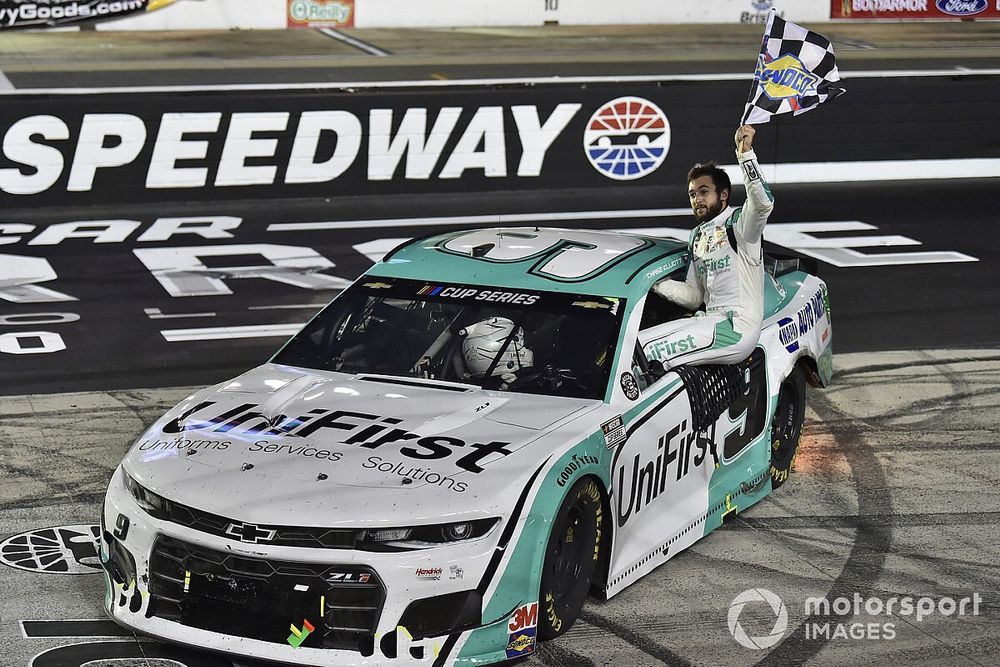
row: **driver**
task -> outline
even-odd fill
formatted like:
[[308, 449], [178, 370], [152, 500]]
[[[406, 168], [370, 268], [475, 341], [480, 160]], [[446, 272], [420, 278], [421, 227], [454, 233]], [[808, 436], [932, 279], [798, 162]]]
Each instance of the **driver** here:
[[485, 376], [488, 371], [492, 377], [499, 377], [502, 382], [500, 389], [505, 389], [518, 378], [516, 373], [522, 369], [532, 367], [534, 360], [533, 352], [524, 345], [524, 330], [520, 326], [516, 330], [513, 321], [504, 317], [490, 317], [475, 323], [459, 332], [463, 336], [462, 349], [465, 362], [472, 376]]
[[661, 361], [666, 369], [682, 364], [736, 364], [748, 357], [757, 344], [762, 326], [764, 273], [761, 242], [765, 224], [773, 208], [773, 196], [762, 176], [752, 147], [755, 131], [751, 125], [742, 125], [735, 133], [736, 152], [748, 198], [740, 209], [730, 205], [731, 184], [727, 173], [713, 163], [695, 165], [688, 174], [688, 194], [697, 224], [692, 232], [689, 243], [690, 261], [685, 281], [665, 279], [654, 285], [655, 292], [673, 302], [691, 310], [705, 306], [695, 317], [657, 327], [641, 340], [646, 357]]

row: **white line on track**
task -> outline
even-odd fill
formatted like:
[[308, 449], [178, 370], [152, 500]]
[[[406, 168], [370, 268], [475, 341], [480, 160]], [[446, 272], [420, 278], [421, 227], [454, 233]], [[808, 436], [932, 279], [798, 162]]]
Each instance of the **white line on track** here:
[[274, 223], [267, 226], [267, 231], [304, 231], [340, 229], [425, 226], [494, 223], [499, 225], [532, 222], [548, 222], [591, 219], [644, 218], [680, 216], [690, 214], [690, 208], [671, 208], [669, 209], [650, 209], [537, 213], [517, 214], [478, 215], [383, 219], [293, 223]]
[[[1000, 177], [1000, 158], [959, 158], [953, 159], [901, 160], [849, 161], [827, 162], [762, 164], [761, 169], [766, 180], [771, 184], [806, 184], [852, 182], [913, 180], [938, 180]], [[735, 184], [741, 181], [741, 173], [737, 165], [722, 165]]]
[[383, 57], [393, 55], [366, 42], [357, 39], [333, 29], [327, 28], [323, 28], [318, 31], [325, 35], [342, 42], [371, 55]]
[[287, 337], [297, 332], [302, 327], [304, 323], [291, 323], [293, 324], [236, 326], [163, 330], [159, 331], [168, 342], [182, 342], [200, 340], [217, 340], [239, 338]]
[[[119, 95], [147, 93], [220, 92], [294, 90], [324, 90], [378, 88], [455, 87], [472, 86], [577, 84], [724, 81], [744, 81], [752, 78], [752, 72], [739, 73], [676, 74], [662, 75], [541, 77], [474, 79], [376, 81], [360, 82], [333, 82], [162, 86], [52, 88], [0, 90], [0, 95], [93, 95], [102, 94]], [[840, 72], [844, 81], [868, 78], [885, 78], [979, 76], [1000, 76], [1000, 69], [968, 69], [951, 68], [938, 70], [917, 70]]]

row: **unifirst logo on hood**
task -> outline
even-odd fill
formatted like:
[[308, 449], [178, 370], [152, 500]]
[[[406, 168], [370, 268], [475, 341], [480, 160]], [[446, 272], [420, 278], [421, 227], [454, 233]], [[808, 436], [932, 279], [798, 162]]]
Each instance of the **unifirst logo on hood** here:
[[[151, 118], [127, 113], [86, 113], [78, 120], [61, 117], [57, 112], [20, 118], [9, 125], [2, 139], [3, 152], [0, 171], [0, 190], [13, 196], [44, 193], [65, 178], [67, 192], [89, 192], [101, 174], [113, 174], [120, 180], [143, 182], [147, 190], [165, 189], [327, 183], [340, 177], [366, 155], [366, 176], [369, 181], [392, 181], [400, 171], [407, 180], [458, 179], [470, 172], [490, 178], [506, 177], [512, 167], [518, 177], [539, 177], [547, 152], [580, 109], [580, 103], [561, 103], [546, 115], [533, 105], [461, 107], [448, 105], [434, 112], [425, 107], [369, 109], [366, 117], [347, 110], [316, 110], [297, 112], [167, 112]], [[520, 148], [508, 165], [508, 152], [514, 152], [515, 138]]]
[[453, 463], [457, 468], [474, 473], [481, 473], [488, 461], [493, 461], [513, 453], [506, 447], [512, 443], [496, 441], [469, 443], [459, 438], [439, 435], [423, 437], [398, 426], [403, 420], [367, 413], [319, 408], [311, 410], [306, 414], [290, 418], [283, 415], [269, 420], [254, 403], [244, 403], [228, 409], [219, 409], [214, 401], [203, 401], [166, 423], [162, 429], [164, 434], [175, 434], [191, 431], [305, 438], [320, 434], [332, 437], [339, 431], [337, 443], [373, 450], [388, 445], [396, 447], [403, 456], [423, 461], [444, 459], [463, 454]]

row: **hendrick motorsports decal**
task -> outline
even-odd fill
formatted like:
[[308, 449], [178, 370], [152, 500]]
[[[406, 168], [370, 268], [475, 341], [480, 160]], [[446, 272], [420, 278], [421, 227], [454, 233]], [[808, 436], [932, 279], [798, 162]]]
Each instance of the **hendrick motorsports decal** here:
[[0, 562], [11, 567], [29, 571], [62, 574], [88, 574], [98, 572], [101, 566], [98, 553], [99, 525], [70, 525], [40, 529], [18, 534], [8, 538], [0, 543]]
[[632, 373], [628, 372], [621, 373], [620, 383], [625, 396], [630, 400], [634, 401], [639, 398], [640, 392], [636, 378]]
[[0, 28], [39, 28], [64, 25], [88, 21], [101, 21], [120, 18], [140, 12], [151, 11], [173, 4], [176, 0], [38, 0], [34, 2], [27, 2], [19, 0], [1, 0], [0, 5]]

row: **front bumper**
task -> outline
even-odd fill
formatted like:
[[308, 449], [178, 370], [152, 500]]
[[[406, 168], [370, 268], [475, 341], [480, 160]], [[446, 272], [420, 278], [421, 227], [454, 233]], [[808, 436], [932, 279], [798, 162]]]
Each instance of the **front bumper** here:
[[[153, 518], [140, 508], [125, 488], [120, 467], [112, 477], [102, 514], [101, 555], [106, 581], [105, 610], [118, 622], [141, 633], [205, 649], [280, 662], [307, 665], [383, 665], [387, 659], [428, 664], [450, 635], [459, 636], [465, 631], [496, 626], [498, 638], [506, 638], [507, 615], [494, 619], [482, 619], [483, 600], [479, 588], [497, 546], [502, 524], [480, 539], [415, 551], [382, 553], [342, 548], [308, 548], [251, 544]], [[525, 581], [525, 590], [532, 590], [532, 582]], [[491, 661], [488, 654], [475, 662]], [[502, 643], [492, 649], [504, 651]]]

